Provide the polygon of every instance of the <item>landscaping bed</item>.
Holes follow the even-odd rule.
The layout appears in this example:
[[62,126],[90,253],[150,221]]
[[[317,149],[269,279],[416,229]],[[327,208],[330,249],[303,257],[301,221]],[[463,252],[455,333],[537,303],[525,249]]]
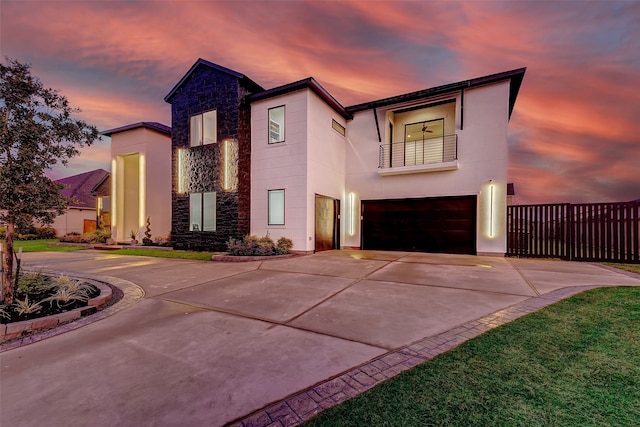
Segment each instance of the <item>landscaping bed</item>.
[[93,313],[107,305],[112,300],[112,291],[110,287],[99,282],[87,279],[74,279],[63,275],[57,276],[49,276],[41,273],[27,272],[19,279],[13,305],[0,305],[0,343],[32,333],[48,329]]

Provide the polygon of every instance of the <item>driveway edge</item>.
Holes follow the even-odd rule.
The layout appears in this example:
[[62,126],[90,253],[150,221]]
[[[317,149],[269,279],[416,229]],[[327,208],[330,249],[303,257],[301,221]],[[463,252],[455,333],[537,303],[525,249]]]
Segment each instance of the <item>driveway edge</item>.
[[467,322],[437,335],[424,338],[413,343],[378,357],[368,362],[290,396],[283,400],[269,405],[244,417],[227,424],[226,427],[290,427],[299,425],[323,411],[361,394],[367,390],[401,373],[452,349],[465,342],[501,325],[505,324],[557,302],[585,291],[603,287],[595,285],[562,288],[540,296],[530,298],[476,320]]

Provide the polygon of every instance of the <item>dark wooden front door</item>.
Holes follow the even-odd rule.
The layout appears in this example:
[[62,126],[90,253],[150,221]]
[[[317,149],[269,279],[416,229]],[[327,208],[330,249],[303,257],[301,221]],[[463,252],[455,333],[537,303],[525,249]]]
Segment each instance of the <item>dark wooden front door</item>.
[[476,196],[464,196],[460,197],[451,197],[362,201],[362,249],[410,251],[470,254],[476,254]]
[[339,248],[339,200],[324,196],[316,195],[315,198],[315,252],[335,249]]

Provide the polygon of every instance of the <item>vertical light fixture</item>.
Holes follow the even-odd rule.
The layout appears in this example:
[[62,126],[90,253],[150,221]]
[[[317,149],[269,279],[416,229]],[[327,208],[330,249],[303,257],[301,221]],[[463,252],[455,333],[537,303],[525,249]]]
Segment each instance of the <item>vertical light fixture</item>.
[[184,163],[184,148],[179,148],[177,152],[177,193],[184,193],[185,191]]
[[228,191],[230,188],[229,182],[230,178],[230,152],[229,154],[230,148],[230,142],[227,138],[224,141],[224,167],[223,188]]
[[349,193],[349,206],[351,211],[350,212],[349,219],[350,217],[349,226],[349,235],[353,236],[355,233],[356,212],[355,199],[355,195],[353,192]]
[[489,180],[488,193],[489,191],[488,198],[489,205],[488,212],[488,238],[494,238],[495,236],[495,185],[492,180]]
[[139,156],[139,226],[142,227],[145,225],[146,221],[146,160],[144,154],[140,153]]
[[116,208],[117,193],[116,188],[117,188],[116,183],[117,182],[116,163],[117,163],[115,158],[113,158],[111,164],[111,209],[112,215],[111,222],[111,226],[113,227],[117,226],[118,216]]

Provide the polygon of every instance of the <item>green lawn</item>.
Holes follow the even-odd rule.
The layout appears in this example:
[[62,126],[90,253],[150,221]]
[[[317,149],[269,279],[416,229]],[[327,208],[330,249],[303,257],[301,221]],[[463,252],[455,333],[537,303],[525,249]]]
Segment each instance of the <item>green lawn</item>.
[[21,246],[24,252],[33,252],[52,251],[65,252],[86,249],[85,247],[81,246],[59,246],[49,245],[49,243],[58,242],[58,239],[42,239],[38,240],[15,240],[13,241],[15,251],[18,251]]
[[565,300],[491,331],[392,379],[347,402],[321,414],[305,426],[636,426],[640,418],[640,288],[600,288]]
[[640,264],[626,264],[606,263],[602,263],[605,265],[612,267],[617,268],[635,273],[640,274]]
[[126,249],[111,250],[106,253],[112,254],[155,257],[200,260],[206,260],[210,261],[213,254],[212,252],[199,252],[187,251],[171,250],[132,248],[133,249],[125,248]]

